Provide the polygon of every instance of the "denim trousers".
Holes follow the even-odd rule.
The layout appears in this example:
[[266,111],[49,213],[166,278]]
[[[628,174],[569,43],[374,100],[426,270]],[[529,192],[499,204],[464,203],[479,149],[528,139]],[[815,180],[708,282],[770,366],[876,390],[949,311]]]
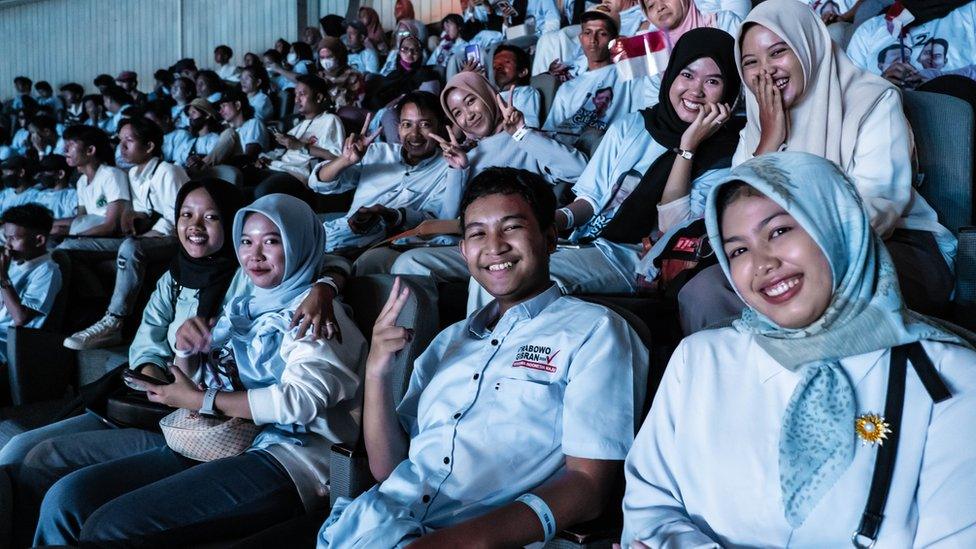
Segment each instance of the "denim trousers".
[[107,547],[178,547],[244,537],[303,514],[305,510],[295,484],[275,458],[263,450],[249,451],[240,455],[203,463],[185,458],[165,446],[139,454],[84,468],[66,476],[51,488],[44,500],[34,541],[35,545],[73,545]]

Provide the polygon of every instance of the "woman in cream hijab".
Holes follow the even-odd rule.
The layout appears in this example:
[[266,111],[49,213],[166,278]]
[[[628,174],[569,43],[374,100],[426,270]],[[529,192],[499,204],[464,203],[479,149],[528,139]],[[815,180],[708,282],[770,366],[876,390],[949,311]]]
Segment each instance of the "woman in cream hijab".
[[[736,55],[745,90],[747,119],[733,161],[733,167],[754,156],[782,150],[812,153],[837,163],[854,182],[875,232],[883,239],[893,258],[907,306],[922,313],[938,315],[945,311],[953,286],[952,268],[956,249],[955,236],[939,223],[936,212],[913,189],[912,153],[913,139],[898,89],[883,79],[859,69],[831,39],[822,21],[805,4],[792,0],[767,0],[752,10],[744,22],[736,42]],[[743,308],[715,267],[698,274],[679,294],[683,327],[688,333],[737,314]]]

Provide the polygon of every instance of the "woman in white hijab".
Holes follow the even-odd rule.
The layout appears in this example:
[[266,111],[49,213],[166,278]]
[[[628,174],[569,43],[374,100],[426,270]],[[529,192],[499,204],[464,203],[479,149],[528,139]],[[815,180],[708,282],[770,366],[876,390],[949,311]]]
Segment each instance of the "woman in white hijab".
[[[952,270],[956,248],[955,236],[939,223],[936,212],[913,190],[913,135],[903,111],[900,91],[888,81],[857,68],[829,35],[822,21],[805,5],[794,0],[767,0],[753,10],[743,23],[735,47],[744,86],[747,118],[732,164],[737,165],[755,156],[782,150],[808,152],[835,162],[853,179],[876,233],[883,239],[894,260],[905,301],[912,308],[926,314],[940,315],[946,309],[953,286]],[[684,287],[679,298],[683,327],[687,334],[736,314],[743,308],[714,266],[698,275]]]

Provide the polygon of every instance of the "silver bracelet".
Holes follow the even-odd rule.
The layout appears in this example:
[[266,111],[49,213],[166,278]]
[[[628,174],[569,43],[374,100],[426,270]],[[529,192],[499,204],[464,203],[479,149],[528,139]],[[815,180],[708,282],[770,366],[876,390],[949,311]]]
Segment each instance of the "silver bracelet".
[[567,207],[563,207],[556,211],[563,213],[567,220],[567,223],[564,229],[570,229],[574,228],[575,224],[575,217],[573,211]]

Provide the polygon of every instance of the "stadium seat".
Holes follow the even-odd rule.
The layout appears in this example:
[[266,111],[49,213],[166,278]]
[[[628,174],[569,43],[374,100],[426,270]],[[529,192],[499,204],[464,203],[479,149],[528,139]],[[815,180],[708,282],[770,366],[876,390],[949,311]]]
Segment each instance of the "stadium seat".
[[240,169],[226,164],[219,164],[202,171],[199,175],[201,177],[211,177],[225,181],[239,187],[243,185],[243,175]]
[[541,97],[540,114],[539,112],[540,125],[544,124],[551,108],[560,83],[555,77],[548,73],[542,73],[531,77],[531,85],[540,92]]

